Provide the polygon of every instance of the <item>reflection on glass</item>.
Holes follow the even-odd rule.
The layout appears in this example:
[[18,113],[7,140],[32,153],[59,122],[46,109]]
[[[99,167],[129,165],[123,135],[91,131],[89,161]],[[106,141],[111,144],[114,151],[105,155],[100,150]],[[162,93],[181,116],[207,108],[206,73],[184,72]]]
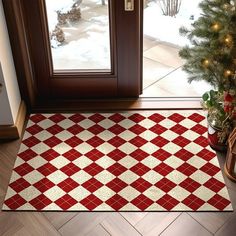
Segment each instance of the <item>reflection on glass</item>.
[[46,4],[50,39],[53,63],[54,70],[105,70],[111,71],[110,46],[109,21],[109,15],[108,0],[46,0]]

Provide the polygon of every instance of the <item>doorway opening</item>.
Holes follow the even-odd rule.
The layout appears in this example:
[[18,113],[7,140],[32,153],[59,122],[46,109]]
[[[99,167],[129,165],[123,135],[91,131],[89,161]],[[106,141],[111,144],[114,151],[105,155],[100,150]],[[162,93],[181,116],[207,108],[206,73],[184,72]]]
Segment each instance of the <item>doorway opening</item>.
[[[165,5],[168,1],[161,0],[144,0],[144,12],[143,35],[143,92],[141,97],[150,97],[154,98],[157,97],[164,98],[182,97],[187,98],[192,97],[196,98],[201,96],[204,92],[210,89],[210,86],[204,82],[199,81],[189,84],[187,80],[188,76],[187,73],[182,70],[182,66],[185,62],[178,55],[179,50],[190,42],[185,38],[179,35],[179,29],[181,26],[190,27],[193,22],[199,17],[201,13],[198,5],[202,0],[188,1],[190,0],[183,0],[175,1],[175,3],[179,4],[175,12],[167,12],[171,6]],[[171,4],[172,0],[168,2]]]

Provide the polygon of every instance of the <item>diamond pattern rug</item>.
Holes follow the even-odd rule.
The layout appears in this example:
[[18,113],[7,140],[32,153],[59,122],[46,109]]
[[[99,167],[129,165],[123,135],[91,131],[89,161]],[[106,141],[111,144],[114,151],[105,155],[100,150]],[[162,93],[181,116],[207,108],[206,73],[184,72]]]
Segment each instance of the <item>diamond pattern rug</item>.
[[2,210],[73,211],[230,211],[232,207],[215,152],[208,146],[206,135],[207,130],[205,115],[202,111],[158,111],[158,112],[81,114],[31,114],[14,167]]

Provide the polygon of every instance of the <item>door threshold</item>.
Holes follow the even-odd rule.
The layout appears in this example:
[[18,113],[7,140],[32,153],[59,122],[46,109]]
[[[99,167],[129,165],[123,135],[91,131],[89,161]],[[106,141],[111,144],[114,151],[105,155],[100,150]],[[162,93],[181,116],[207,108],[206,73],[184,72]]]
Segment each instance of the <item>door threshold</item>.
[[177,97],[179,98],[131,98],[113,99],[115,98],[109,99],[98,99],[76,100],[53,100],[45,102],[41,102],[36,105],[32,109],[32,113],[44,112],[48,113],[65,112],[93,112],[97,111],[101,112],[112,111],[138,110],[181,110],[179,109],[188,110],[193,110],[202,109],[200,103],[200,98],[183,98]]

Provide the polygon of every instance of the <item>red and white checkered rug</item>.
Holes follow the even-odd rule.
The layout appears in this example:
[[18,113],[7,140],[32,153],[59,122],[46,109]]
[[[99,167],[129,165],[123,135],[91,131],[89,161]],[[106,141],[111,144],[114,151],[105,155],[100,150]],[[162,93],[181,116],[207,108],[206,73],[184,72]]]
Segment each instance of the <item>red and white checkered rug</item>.
[[157,111],[159,112],[80,114],[31,114],[15,164],[2,210],[87,211],[218,211],[226,211],[233,210],[216,155],[209,147],[206,137],[207,132],[205,114],[201,111]]

